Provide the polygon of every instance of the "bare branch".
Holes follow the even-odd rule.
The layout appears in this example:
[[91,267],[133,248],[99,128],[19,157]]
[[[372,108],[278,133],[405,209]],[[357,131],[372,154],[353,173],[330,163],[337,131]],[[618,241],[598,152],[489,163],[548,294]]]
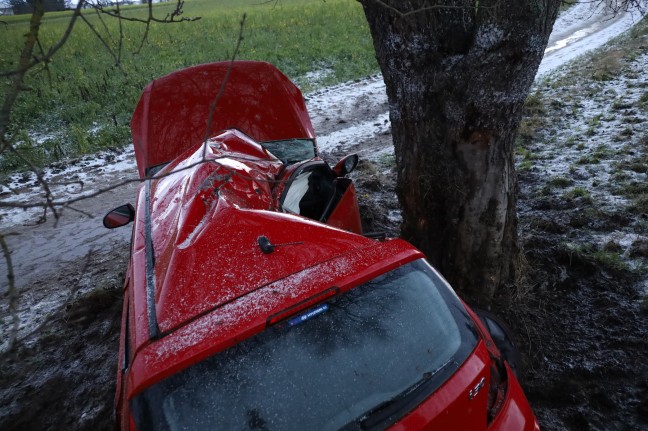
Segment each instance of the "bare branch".
[[12,327],[8,343],[8,350],[12,350],[16,342],[19,326],[19,318],[17,312],[18,295],[16,291],[15,282],[15,276],[11,257],[11,253],[5,239],[7,235],[16,235],[11,233],[5,234],[0,233],[0,244],[7,266],[8,295],[9,301],[9,313],[12,317]]
[[[362,4],[368,2],[374,3],[392,12],[400,18],[405,18],[412,15],[434,10],[446,9],[459,10],[470,10],[475,9],[476,5],[457,5],[435,4],[411,10],[412,11],[405,11],[389,4],[382,0],[356,0]],[[479,8],[484,10],[491,9],[495,9],[500,6],[499,0],[497,3],[491,6],[479,6]]]
[[[27,71],[40,63],[49,61],[56,53],[67,41],[73,29],[77,19],[81,14],[81,7],[86,4],[86,0],[79,0],[66,29],[62,37],[56,44],[52,46],[44,56],[36,57],[32,60],[32,56],[30,55],[26,64],[20,63],[18,69],[6,72],[0,72],[0,77],[16,75],[20,75],[22,83],[22,78]],[[34,9],[32,13],[32,21],[33,23],[37,9],[38,4],[41,11],[40,17],[38,17],[38,25],[35,29],[30,26],[30,31],[28,34],[28,39],[33,32],[35,38],[37,38],[40,24],[44,12],[42,0],[34,2]],[[0,116],[0,128],[2,125],[2,119]]]
[[166,24],[167,23],[190,22],[200,20],[202,17],[182,17],[183,11],[184,1],[180,0],[176,0],[176,6],[172,12],[167,14],[164,18],[158,18],[154,16],[152,1],[148,0],[148,14],[147,18],[128,17],[121,14],[118,8],[116,10],[112,10],[98,3],[89,2],[92,6],[94,8],[102,13],[112,17],[118,18],[122,20],[147,24],[153,22]]
[[202,158],[205,159],[208,139],[211,132],[211,128],[212,126],[214,113],[218,102],[224,91],[236,58],[240,49],[240,46],[244,38],[243,35],[244,26],[246,19],[246,14],[243,14],[240,24],[239,34],[236,45],[224,78],[216,95],[213,101],[210,105],[207,124],[203,141],[203,153]]

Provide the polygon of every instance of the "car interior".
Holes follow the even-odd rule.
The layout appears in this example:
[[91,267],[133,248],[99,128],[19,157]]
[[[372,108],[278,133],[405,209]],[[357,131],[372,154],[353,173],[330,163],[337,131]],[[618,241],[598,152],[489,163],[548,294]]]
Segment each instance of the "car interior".
[[289,183],[283,197],[282,206],[282,210],[320,221],[325,222],[330,215],[343,194],[346,187],[345,182],[339,182],[329,167],[324,164],[306,166],[295,174]]

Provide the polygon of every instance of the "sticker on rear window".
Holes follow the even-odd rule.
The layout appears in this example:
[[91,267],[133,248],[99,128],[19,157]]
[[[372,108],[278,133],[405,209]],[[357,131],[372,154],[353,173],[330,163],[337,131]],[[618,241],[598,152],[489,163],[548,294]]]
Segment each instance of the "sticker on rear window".
[[328,310],[330,306],[327,304],[324,304],[312,309],[307,312],[289,320],[288,323],[291,327],[302,323]]

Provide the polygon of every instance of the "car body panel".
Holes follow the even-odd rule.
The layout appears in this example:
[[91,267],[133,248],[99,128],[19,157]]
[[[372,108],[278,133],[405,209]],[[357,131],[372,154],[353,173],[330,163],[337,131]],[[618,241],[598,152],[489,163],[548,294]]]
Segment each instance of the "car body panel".
[[[421,253],[402,240],[393,240],[382,242],[368,240],[364,248],[356,248],[262,287],[217,308],[160,339],[139,347],[129,375],[129,399],[155,382],[263,330],[272,316],[334,286],[342,292],[403,264],[424,257]],[[262,266],[270,259],[284,260],[282,252],[290,248],[275,253],[258,257]],[[314,230],[315,235],[325,235],[332,232]],[[289,232],[295,225],[288,225]]]
[[[125,292],[116,394],[117,426],[121,429],[136,429],[129,403],[150,387],[333,296],[344,293],[425,256],[412,245],[400,239],[375,240],[363,236],[358,203],[353,181],[336,173],[312,149],[314,157],[303,161],[281,160],[263,146],[263,142],[296,139],[313,139],[315,135],[300,92],[286,77],[266,62],[238,62],[203,65],[175,72],[148,85],[133,116],[132,129],[139,172],[142,177],[134,212],[122,205],[106,227],[114,227],[134,218],[131,258],[124,287]],[[494,362],[501,363],[497,348],[476,315],[466,305],[464,330],[473,335],[476,345],[464,343],[467,359],[456,360],[448,378],[429,396],[425,392],[411,409],[388,421],[392,429],[536,430],[537,423],[514,376],[507,367],[508,391],[500,413],[487,425],[487,401]],[[214,91],[227,76],[227,83],[218,101],[215,119],[208,134],[205,120]],[[311,205],[314,190],[321,186],[323,199]],[[154,166],[156,172],[153,178],[144,178]],[[446,299],[456,300],[450,286]],[[455,302],[455,310],[462,309],[462,302]]]
[[429,430],[460,431],[469,430],[473,431],[486,430],[486,416],[487,384],[474,398],[470,398],[467,388],[473,388],[483,379],[489,379],[489,367],[490,359],[483,341],[480,341],[474,352],[455,374],[440,387],[435,393],[422,403],[413,411],[388,429],[395,431],[405,431],[414,429]]
[[514,374],[507,364],[508,392],[504,404],[500,412],[489,426],[489,431],[506,431],[510,430],[531,431],[539,431],[540,427],[528,403],[521,387]]
[[[238,61],[204,64],[180,70],[155,80],[146,87],[133,115],[131,126],[139,174],[143,178],[149,168],[171,161],[187,149],[225,129],[239,129],[258,142],[302,138],[315,139],[315,134],[302,95],[298,88],[276,68],[268,63],[252,61]],[[210,123],[210,106],[217,100]]]
[[339,203],[333,211],[326,221],[329,225],[350,231],[358,234],[362,233],[362,225],[358,206],[357,195],[354,187],[347,187]]

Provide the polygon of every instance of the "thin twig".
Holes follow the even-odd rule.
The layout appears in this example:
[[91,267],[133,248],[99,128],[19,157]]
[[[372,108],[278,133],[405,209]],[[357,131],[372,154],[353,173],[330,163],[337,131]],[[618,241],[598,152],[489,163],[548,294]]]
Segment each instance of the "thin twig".
[[205,160],[207,148],[207,142],[210,136],[214,113],[218,102],[222,96],[234,65],[235,60],[239,52],[241,44],[244,38],[243,36],[244,26],[246,19],[246,14],[243,14],[240,24],[239,34],[236,45],[229,64],[224,78],[214,99],[210,105],[206,130],[205,131],[203,142],[203,153],[202,158]]
[[182,17],[184,1],[177,1],[176,6],[173,12],[169,13],[163,18],[156,18],[153,13],[152,1],[148,0],[148,6],[149,12],[146,19],[134,17],[126,17],[115,11],[104,8],[104,6],[97,4],[92,4],[93,8],[108,16],[131,22],[146,23],[154,22],[162,24],[184,22],[193,22],[201,19],[201,17]]
[[69,209],[73,211],[77,212],[83,215],[88,217],[88,218],[92,219],[95,217],[90,213],[88,212],[72,206],[71,205],[67,205],[62,208],[67,209]]
[[[121,65],[121,61],[123,46],[124,35],[123,28],[123,24],[122,20],[118,20],[119,30],[118,46],[117,51],[117,63]],[[120,3],[118,0],[117,4],[117,8],[118,14],[120,11]]]
[[[447,5],[437,4],[417,8],[410,11],[403,11],[394,6],[386,3],[382,0],[358,0],[360,3],[371,2],[379,5],[388,10],[389,10],[401,18],[405,18],[412,15],[434,10],[438,10],[442,9],[446,10],[450,9],[457,10],[472,10],[476,7],[472,6]],[[501,4],[498,2],[491,6],[480,6],[480,9],[486,10],[489,9],[496,9]]]
[[81,15],[81,18],[87,25],[97,38],[103,45],[113,59],[116,65],[125,76],[127,74],[120,64],[118,56],[112,50],[108,43],[95,28],[87,19],[84,15]]
[[[74,203],[84,200],[92,198],[128,184],[138,182],[143,182],[147,180],[158,180],[193,168],[199,165],[207,163],[214,163],[234,175],[244,179],[271,184],[275,184],[282,181],[273,179],[263,179],[243,174],[225,165],[219,163],[218,160],[226,158],[247,161],[257,161],[255,159],[244,157],[237,157],[230,154],[213,158],[204,158],[196,162],[175,170],[166,173],[148,177],[127,179],[83,196],[62,201],[52,201],[51,205],[57,208],[62,207],[66,207]],[[44,208],[49,206],[42,202],[17,203],[0,201],[0,208],[17,208],[21,209]]]
[[38,34],[44,11],[42,2],[35,2],[33,8],[33,10],[30,22],[30,29],[26,36],[25,43],[21,52],[19,60],[18,72],[12,76],[11,83],[5,94],[5,98],[0,113],[0,138],[2,141],[2,147],[0,147],[0,153],[4,152],[9,143],[5,140],[5,136],[9,123],[11,111],[19,93],[22,90],[25,73],[29,69],[28,65],[30,64],[34,49],[38,39]]
[[[25,64],[19,62],[19,67],[14,70],[6,72],[0,72],[0,77],[19,75],[21,76],[21,83],[22,81],[22,77],[28,70],[41,63],[49,61],[67,41],[73,29],[77,19],[81,14],[81,8],[86,2],[86,0],[79,0],[66,29],[63,35],[56,44],[52,46],[44,56],[36,57],[32,60],[31,51],[29,57],[30,61]],[[32,21],[33,21],[37,10],[36,5],[40,5],[41,14],[38,20],[38,25],[40,25],[42,18],[42,2],[36,2],[32,14]],[[36,38],[38,34],[38,27],[35,33]],[[2,120],[0,117],[0,128],[2,125]],[[31,34],[31,29],[29,34]]]
[[45,202],[43,206],[45,209],[49,208],[52,212],[56,220],[59,216],[56,210],[55,206],[53,204],[53,195],[50,188],[48,183],[45,179],[42,173],[31,161],[21,155],[11,144],[8,148],[9,151],[13,153],[26,164],[32,172],[36,175],[38,184],[41,186],[45,193]]

